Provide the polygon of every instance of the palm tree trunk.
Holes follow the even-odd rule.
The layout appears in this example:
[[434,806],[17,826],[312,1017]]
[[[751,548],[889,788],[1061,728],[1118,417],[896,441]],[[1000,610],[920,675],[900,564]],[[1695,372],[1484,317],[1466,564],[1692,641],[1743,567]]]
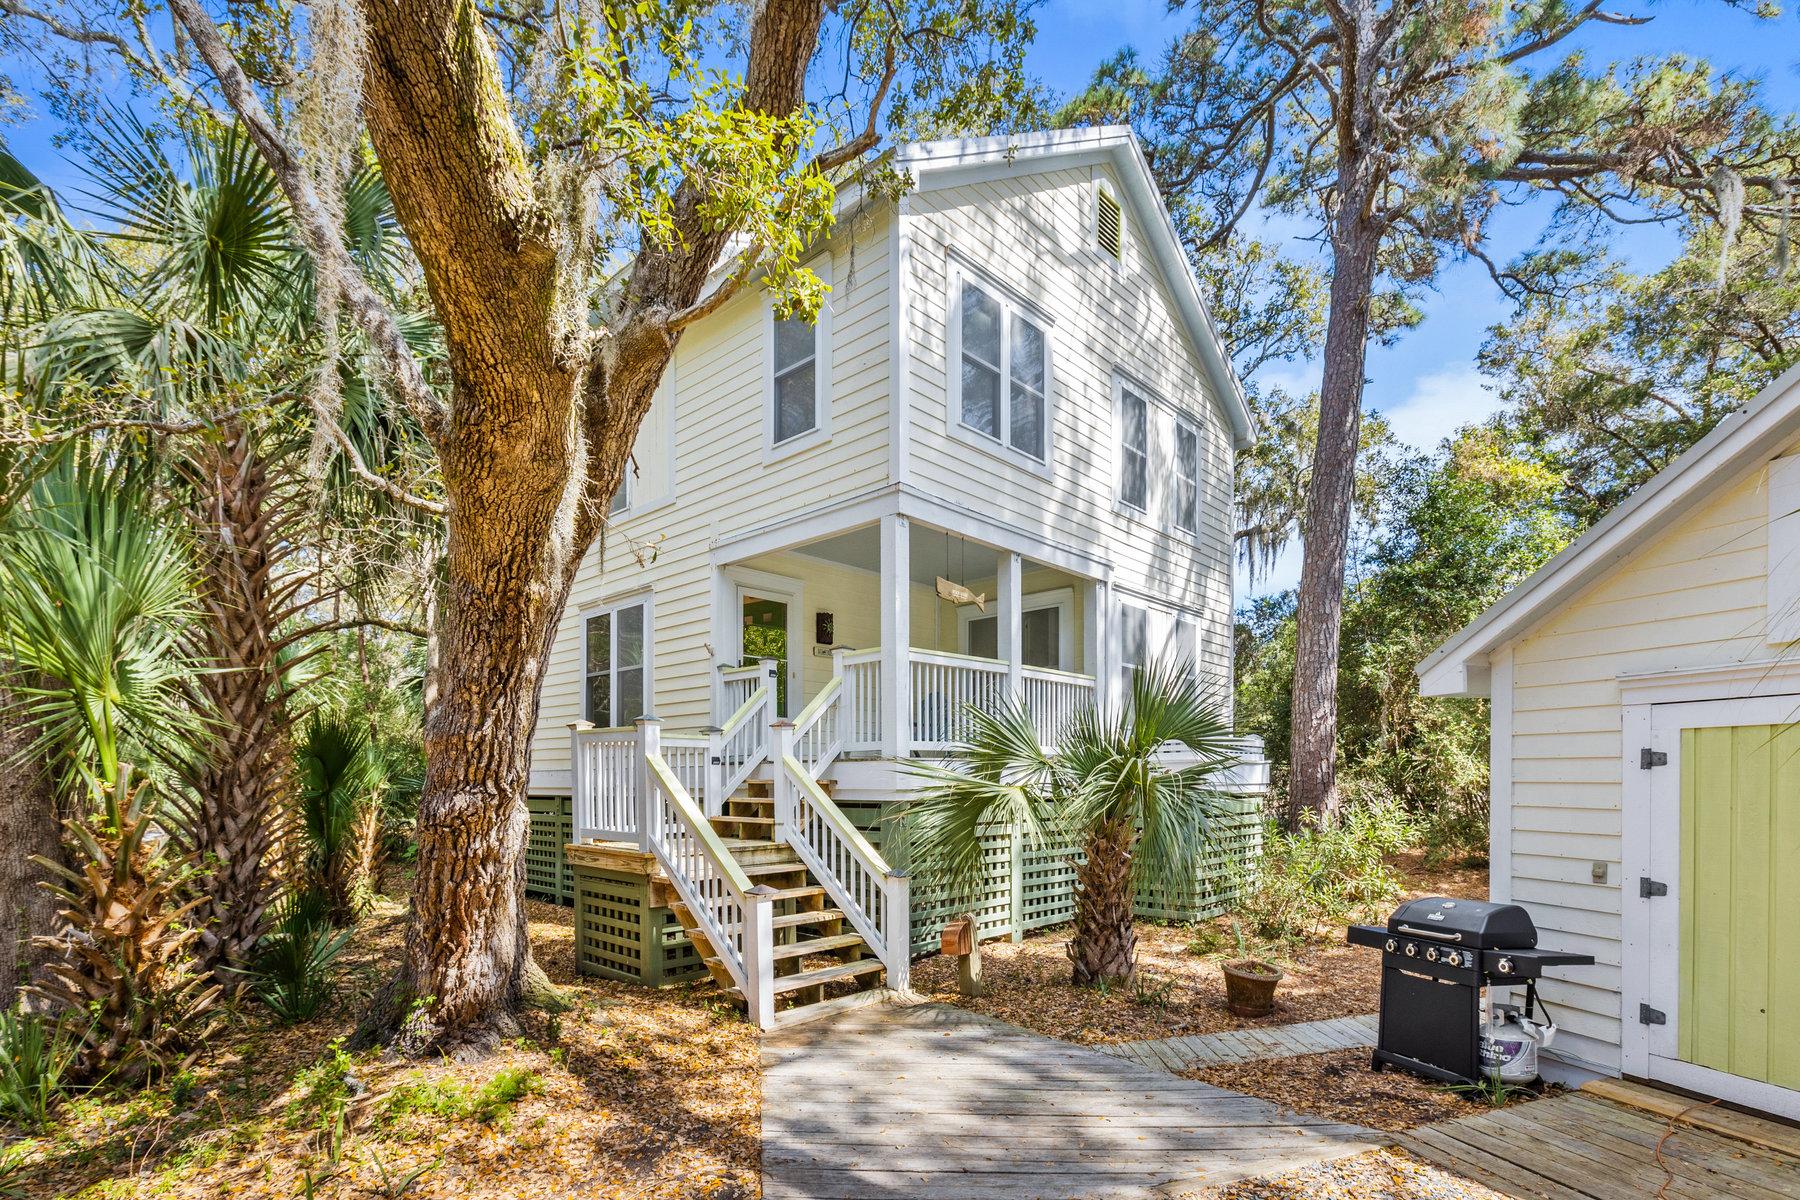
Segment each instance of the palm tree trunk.
[[1132,981],[1135,976],[1134,888],[1132,862],[1137,830],[1128,819],[1100,823],[1089,834],[1085,848],[1086,858],[1076,869],[1074,934],[1067,949],[1073,965],[1073,982],[1080,987]]
[[55,898],[40,884],[48,876],[33,860],[34,855],[60,862],[63,857],[53,775],[43,756],[29,751],[37,733],[28,721],[21,720],[14,706],[16,697],[0,682],[0,1008],[11,1008],[18,998],[18,988],[29,981],[48,954],[31,939],[52,934],[59,923]]
[[196,916],[202,932],[199,954],[202,968],[215,971],[246,965],[263,930],[267,911],[276,891],[273,864],[279,836],[287,822],[292,778],[291,721],[279,658],[278,616],[300,581],[275,577],[294,540],[289,518],[298,512],[294,496],[278,490],[244,426],[224,429],[221,441],[198,446],[186,467],[196,497],[190,506],[203,582],[205,651],[218,670],[201,676],[196,683],[222,720],[206,741],[209,754],[189,772],[196,803],[183,832],[184,847],[203,865],[199,888],[205,899]]

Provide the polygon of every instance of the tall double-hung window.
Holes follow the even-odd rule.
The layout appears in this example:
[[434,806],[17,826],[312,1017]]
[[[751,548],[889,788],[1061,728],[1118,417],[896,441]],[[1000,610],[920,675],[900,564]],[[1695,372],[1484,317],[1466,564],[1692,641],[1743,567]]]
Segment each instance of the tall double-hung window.
[[586,719],[601,727],[627,726],[646,713],[648,689],[649,604],[645,598],[639,598],[590,614],[585,621],[585,669],[584,706]]
[[1175,479],[1173,523],[1178,530],[1190,534],[1197,533],[1199,528],[1199,499],[1200,457],[1198,429],[1184,418],[1177,420],[1175,428]]
[[819,428],[819,400],[818,371],[819,331],[817,325],[800,317],[778,318],[774,320],[772,383],[773,441],[777,446]]
[[952,414],[962,429],[1041,464],[1048,464],[1051,413],[1049,402],[1051,369],[1047,322],[997,289],[958,271],[951,317],[952,341],[958,361],[952,365]]
[[1120,464],[1119,496],[1121,503],[1140,512],[1148,511],[1149,473],[1149,437],[1150,415],[1148,401],[1128,386],[1120,390],[1119,412]]

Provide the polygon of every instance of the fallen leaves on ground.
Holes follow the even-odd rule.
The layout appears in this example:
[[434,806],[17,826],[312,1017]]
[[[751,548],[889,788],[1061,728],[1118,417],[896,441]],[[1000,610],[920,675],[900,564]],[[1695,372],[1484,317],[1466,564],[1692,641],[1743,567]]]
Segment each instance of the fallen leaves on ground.
[[1281,1173],[1182,1194],[1183,1200],[1505,1200],[1499,1193],[1425,1163],[1395,1149],[1382,1149]]
[[415,1061],[377,1054],[357,1055],[349,1067],[348,1104],[340,1137],[313,1082],[342,1078],[336,1071],[311,1071],[354,1026],[373,992],[390,977],[398,958],[405,908],[387,899],[362,923],[339,967],[340,992],[331,1012],[297,1029],[276,1028],[248,1001],[214,1052],[177,1091],[164,1087],[129,1096],[82,1098],[66,1106],[51,1130],[15,1144],[27,1157],[28,1196],[98,1200],[149,1195],[185,1200],[230,1196],[337,1200],[399,1194],[412,1198],[604,1197],[619,1200],[702,1197],[742,1200],[760,1195],[760,1072],[755,1032],[710,985],[661,991],[576,977],[570,909],[530,904],[534,956],[575,1005],[563,1014],[527,1013],[525,1036],[477,1062]]
[[[1371,1069],[1369,1051],[1360,1049],[1217,1065],[1180,1073],[1185,1077],[1263,1098],[1295,1112],[1391,1132],[1405,1131],[1424,1124],[1477,1115],[1491,1110],[1485,1102],[1462,1095],[1441,1084],[1392,1068],[1378,1072]],[[1527,1096],[1520,1095],[1511,1102],[1522,1102]]]
[[[1088,1045],[1213,1033],[1307,1022],[1378,1011],[1380,954],[1374,949],[1346,945],[1343,927],[1321,927],[1301,944],[1285,947],[1253,946],[1251,956],[1275,962],[1286,974],[1277,989],[1275,1010],[1261,1018],[1242,1018],[1227,1010],[1222,964],[1240,958],[1229,918],[1188,925],[1137,924],[1139,983],[1104,991],[1072,985],[1067,950],[1070,928],[1061,926],[1018,943],[990,942],[981,946],[987,995],[970,999],[957,992],[957,960],[934,954],[913,966],[911,983],[916,991],[1053,1037]],[[1457,864],[1427,868],[1420,852],[1397,855],[1393,862],[1405,881],[1408,896],[1434,894],[1483,897],[1487,894],[1487,868]]]

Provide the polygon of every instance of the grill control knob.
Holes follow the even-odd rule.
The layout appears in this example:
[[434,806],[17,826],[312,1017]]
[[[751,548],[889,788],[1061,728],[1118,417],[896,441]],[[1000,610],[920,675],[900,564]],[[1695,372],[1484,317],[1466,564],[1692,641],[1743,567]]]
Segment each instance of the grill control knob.
[[1398,943],[1396,939],[1391,938],[1386,941],[1385,950],[1390,953],[1395,952],[1398,948]]
[[1436,962],[1439,958],[1437,947],[1428,947],[1425,953],[1426,961]]
[[1454,950],[1450,950],[1445,953],[1444,960],[1447,964],[1453,967],[1461,965],[1461,957],[1458,951]]
[[1502,957],[1496,965],[1497,972],[1501,974],[1511,974],[1513,969],[1513,964],[1511,959],[1507,957]]
[[1417,944],[1408,942],[1405,946],[1404,951],[1407,956],[1412,957],[1417,955],[1418,949]]

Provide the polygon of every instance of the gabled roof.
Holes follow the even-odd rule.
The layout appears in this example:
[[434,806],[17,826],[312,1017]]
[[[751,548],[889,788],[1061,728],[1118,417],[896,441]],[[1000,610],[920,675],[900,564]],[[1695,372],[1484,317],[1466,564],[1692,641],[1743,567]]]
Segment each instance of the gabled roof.
[[924,192],[975,181],[1105,163],[1111,166],[1127,199],[1136,228],[1142,231],[1178,310],[1184,330],[1204,364],[1239,450],[1255,441],[1255,423],[1183,247],[1138,142],[1128,126],[1107,126],[907,144],[895,150],[896,169],[911,172],[917,191]]
[[1800,365],[1787,371],[1690,449],[1659,472],[1569,546],[1425,658],[1417,668],[1422,694],[1483,696],[1489,694],[1489,653],[1523,634],[1698,505],[1741,480],[1800,437]]

